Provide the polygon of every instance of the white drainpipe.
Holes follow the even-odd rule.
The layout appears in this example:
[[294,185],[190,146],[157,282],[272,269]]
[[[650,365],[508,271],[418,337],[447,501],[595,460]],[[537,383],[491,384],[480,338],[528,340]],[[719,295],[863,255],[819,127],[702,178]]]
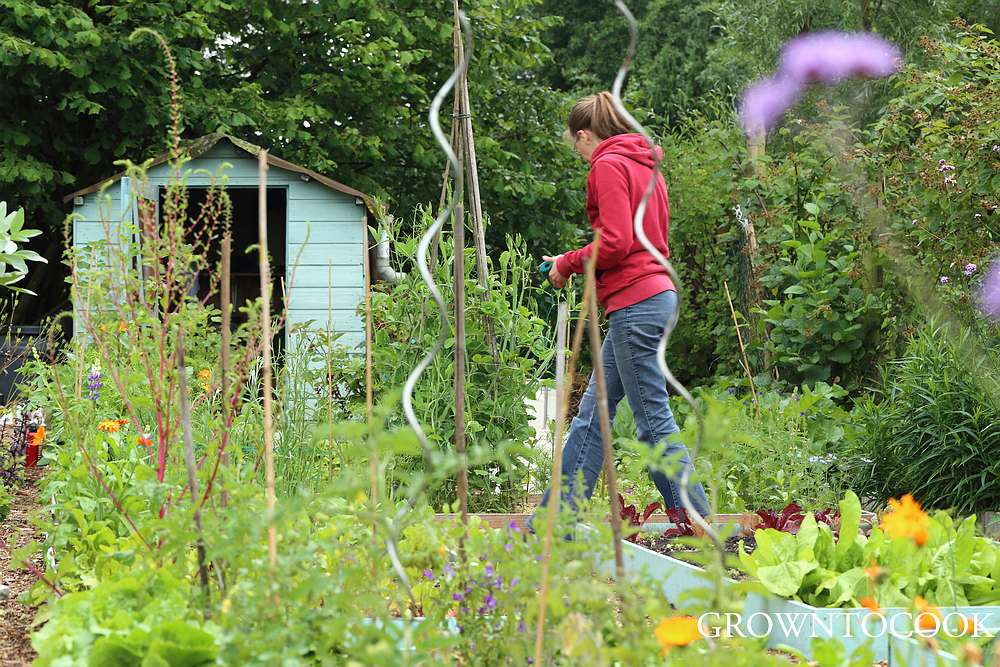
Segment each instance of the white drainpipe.
[[373,271],[375,280],[395,284],[401,281],[406,273],[395,271],[390,264],[390,248],[388,235],[386,229],[383,228],[380,240],[375,248],[375,253]]

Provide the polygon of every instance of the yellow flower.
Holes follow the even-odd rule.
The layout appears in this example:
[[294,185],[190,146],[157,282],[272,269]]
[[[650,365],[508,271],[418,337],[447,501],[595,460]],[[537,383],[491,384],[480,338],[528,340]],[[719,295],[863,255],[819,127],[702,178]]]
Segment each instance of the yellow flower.
[[118,332],[121,333],[126,333],[128,330],[128,324],[124,321],[120,321],[118,324]]
[[889,500],[890,510],[882,517],[881,528],[890,538],[910,538],[919,546],[924,546],[928,540],[928,534],[929,518],[910,494],[905,494],[900,502],[894,499]]
[[691,616],[680,616],[662,619],[655,629],[655,636],[665,655],[672,648],[680,646],[686,646],[702,637],[698,627],[698,620]]
[[355,501],[359,503],[365,503],[367,500],[367,495],[363,491],[359,490],[356,494]]
[[204,383],[206,383],[211,380],[212,376],[211,370],[206,368],[199,371],[197,375],[198,379]]
[[98,430],[108,433],[115,433],[119,431],[121,427],[125,422],[125,420],[103,420],[97,425]]
[[943,621],[943,617],[939,608],[931,605],[922,597],[918,595],[914,598],[914,602],[917,612],[917,625],[920,630],[934,631],[940,628]]

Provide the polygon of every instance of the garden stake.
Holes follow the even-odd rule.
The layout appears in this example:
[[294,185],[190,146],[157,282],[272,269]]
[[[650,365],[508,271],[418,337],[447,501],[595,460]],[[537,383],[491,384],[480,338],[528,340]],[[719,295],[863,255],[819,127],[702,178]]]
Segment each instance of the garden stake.
[[[465,173],[463,167],[464,152],[469,138],[463,123],[457,134],[458,144],[455,148],[458,162],[455,172],[455,201],[452,214],[453,228],[453,280],[455,323],[454,375],[454,422],[454,437],[455,451],[459,459],[457,490],[463,533],[459,546],[460,561],[465,562],[465,541],[468,525],[468,484],[465,429],[465,380],[466,346],[465,323],[465,214],[464,205]],[[454,0],[454,38],[456,67],[464,60],[458,0]],[[454,92],[455,106],[461,112],[463,100],[461,93],[467,70],[467,64],[460,75]]]
[[[673,266],[649,240],[643,226],[646,206],[655,189],[661,159],[653,139],[645,129],[626,109],[621,98],[621,93],[625,78],[635,57],[638,38],[638,23],[623,0],[615,0],[615,5],[629,23],[630,39],[625,58],[615,78],[612,95],[615,108],[639,134],[645,138],[650,148],[654,165],[649,183],[636,211],[634,221],[634,231],[641,244],[665,270],[673,282],[679,298],[681,292],[681,282]],[[679,319],[681,302],[678,297],[678,306],[672,318],[667,324],[657,349],[657,359],[661,372],[667,381],[684,399],[691,407],[697,426],[696,442],[690,453],[691,465],[680,474],[680,496],[682,505],[692,521],[710,538],[715,547],[720,576],[716,577],[716,595],[720,600],[723,594],[723,580],[725,551],[720,538],[704,517],[692,505],[688,491],[691,470],[704,441],[705,433],[704,416],[688,390],[674,376],[666,362],[665,355],[669,338]]]
[[196,546],[199,577],[207,606],[209,591],[208,572],[206,568],[204,538],[202,531],[200,504],[198,502],[198,492],[190,409],[188,392],[184,345],[184,332],[181,328],[178,332],[176,353],[178,371],[180,415],[184,448],[184,456],[192,502],[194,508],[192,517],[198,537]]
[[[471,105],[468,86],[468,66],[456,85],[454,123],[458,128],[462,151],[459,159],[468,172],[468,184],[473,224],[473,238],[475,249],[476,272],[481,291],[481,298],[485,303],[490,301],[485,233],[474,134],[471,118]],[[493,320],[489,315],[483,315],[483,321],[495,369],[499,367],[500,359]],[[453,0],[455,53],[457,66],[463,48],[461,27],[459,19],[460,11],[460,0]],[[456,173],[456,189],[462,188],[463,184]],[[460,202],[463,193],[459,192]]]
[[742,356],[743,366],[748,378],[758,419],[761,417],[761,411],[757,393],[749,362],[741,332],[741,328],[746,325],[739,324],[728,286],[728,281],[724,280],[724,287],[734,324]]
[[272,349],[270,311],[271,291],[272,289],[268,257],[267,232],[267,196],[266,184],[268,167],[266,150],[261,149],[258,155],[258,206],[259,264],[262,305],[261,322],[261,330],[263,350],[263,362],[262,369],[264,449],[268,529],[268,552],[270,568],[277,569],[277,538],[276,527],[274,523],[276,502],[275,493],[275,475],[273,455],[272,380]]
[[[601,351],[601,340],[596,299],[591,299],[588,304],[589,314],[588,324],[599,419],[604,455],[605,478],[610,504],[612,529],[617,581],[624,582],[624,566],[621,539],[621,507],[618,496],[616,474],[606,382]],[[590,257],[585,260],[588,277],[595,274],[596,269],[598,245],[600,234],[599,229],[596,234]]]
[[545,530],[543,536],[542,571],[538,597],[539,603],[538,621],[536,627],[534,664],[539,665],[543,664],[542,659],[544,639],[544,630],[549,584],[554,525],[561,497],[562,475],[561,471],[563,446],[562,442],[575,370],[580,350],[589,310],[589,302],[595,298],[596,290],[594,276],[588,275],[585,282],[582,301],[565,376],[561,386],[557,384],[557,394],[560,400],[558,407],[556,426],[553,445],[552,480],[545,517]]
[[[418,246],[417,263],[421,276],[438,307],[441,326],[438,338],[430,350],[417,364],[408,377],[403,389],[402,404],[405,417],[421,445],[426,460],[430,460],[431,448],[413,408],[412,397],[416,383],[443,346],[448,332],[448,316],[447,307],[427,265],[427,253],[430,243],[454,209],[455,197],[454,192],[447,208],[441,211],[433,223],[422,236]],[[459,167],[456,156],[441,129],[440,122],[440,108],[444,99],[464,71],[472,51],[470,25],[464,14],[460,14],[461,23],[468,37],[469,45],[460,62],[434,97],[428,114],[429,123],[436,140],[457,173]],[[415,600],[410,582],[398,554],[396,544],[401,522],[412,509],[423,492],[426,483],[422,477],[390,522],[385,539],[386,547],[394,569],[409,598],[415,605]]]
[[[221,334],[220,357],[221,369],[220,374],[223,422],[227,426],[230,422],[230,406],[228,398],[229,389],[231,321],[231,246],[232,238],[231,233],[228,229],[223,236],[221,247],[222,258],[221,267]],[[225,471],[221,483],[220,504],[224,510],[228,505],[228,493],[226,476],[229,466],[229,457],[226,449],[229,433],[229,429],[224,426],[221,433],[220,444],[221,465]]]

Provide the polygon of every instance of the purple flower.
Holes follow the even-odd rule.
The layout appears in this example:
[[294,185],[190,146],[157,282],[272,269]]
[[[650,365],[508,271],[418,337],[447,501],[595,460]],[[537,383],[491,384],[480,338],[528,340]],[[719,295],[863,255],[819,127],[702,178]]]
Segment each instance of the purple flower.
[[511,587],[516,587],[519,582],[519,578],[515,577],[511,579],[510,584]]
[[798,36],[786,43],[781,52],[779,71],[790,78],[803,83],[813,83],[834,84],[853,76],[876,78],[888,76],[898,70],[901,63],[900,52],[896,46],[871,33],[847,33],[827,31]]
[[524,621],[522,620],[518,622],[517,631],[522,633],[526,631],[526,627]]
[[459,602],[464,600],[464,595],[461,593],[456,593],[453,593],[452,598],[454,601],[458,601]]
[[491,610],[495,609],[497,605],[497,599],[491,594],[493,593],[488,593],[484,599],[484,603],[487,608]]
[[494,584],[496,588],[502,588],[503,582],[503,577],[498,575]]
[[430,569],[426,569],[423,571],[423,575],[426,579],[430,580],[434,580],[435,578],[434,574],[433,573]]
[[504,546],[505,551],[509,553],[510,552],[511,552],[513,547],[512,543],[508,542]]
[[993,319],[1000,320],[1000,260],[994,261],[988,271],[979,293],[979,301],[980,308],[984,314]]
[[493,576],[495,571],[492,565],[491,564],[487,564],[484,569],[484,572],[487,577],[491,577]]
[[956,169],[953,165],[946,163],[945,159],[940,159],[938,165],[937,171],[941,172],[948,171],[952,171]]
[[917,219],[913,219],[910,224],[915,226],[918,224],[918,220]]
[[946,276],[941,276],[940,279],[940,283],[942,284],[946,284],[949,282],[949,278]]
[[752,134],[768,130],[775,126],[787,109],[794,105],[802,92],[802,85],[796,80],[781,76],[762,79],[754,84],[744,92],[740,107],[740,113],[745,131]]
[[521,528],[517,522],[513,520],[508,524],[508,529],[516,533],[520,533],[521,532]]
[[99,398],[100,389],[103,386],[101,373],[97,366],[92,366],[88,375],[88,382],[87,386],[90,393],[89,397],[91,400],[96,402]]
[[965,267],[963,272],[966,277],[968,277],[972,275],[976,272],[978,268],[976,264],[972,263],[968,263]]
[[455,575],[455,571],[451,563],[447,562],[443,567],[443,571],[447,579],[451,579]]

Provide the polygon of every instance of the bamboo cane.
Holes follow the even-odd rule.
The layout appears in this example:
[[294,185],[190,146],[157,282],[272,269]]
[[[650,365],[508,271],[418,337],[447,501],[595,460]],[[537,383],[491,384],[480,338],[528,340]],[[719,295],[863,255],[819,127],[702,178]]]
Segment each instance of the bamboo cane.
[[569,410],[569,401],[574,375],[589,312],[589,301],[597,297],[594,276],[588,276],[585,283],[583,297],[573,340],[572,347],[563,382],[557,386],[557,394],[560,398],[553,447],[552,478],[545,518],[545,530],[543,535],[542,572],[538,597],[539,603],[538,621],[536,627],[534,664],[541,666],[544,642],[544,629],[549,589],[554,524],[561,498],[563,440],[567,414]]
[[[617,489],[617,483],[606,382],[603,365],[596,299],[591,299],[588,304],[589,310],[589,322],[590,342],[596,389],[597,405],[604,455],[605,481],[610,501],[612,530],[617,582],[624,582],[624,567],[621,534],[621,509]],[[594,276],[596,269],[597,249],[600,235],[599,230],[595,236],[590,259],[585,260],[588,278]]]
[[177,356],[180,414],[184,451],[184,456],[192,502],[194,506],[193,519],[197,534],[197,542],[196,547],[199,578],[207,603],[208,589],[208,573],[206,563],[205,547],[201,521],[201,512],[198,493],[196,467],[194,452],[193,437],[187,379],[187,372],[185,360],[184,333],[182,329],[178,334],[176,351]]
[[743,366],[749,382],[758,419],[761,415],[761,411],[757,393],[741,331],[742,325],[738,321],[736,313],[728,286],[728,281],[724,281],[724,287],[731,313],[734,323],[742,356]]
[[231,247],[232,239],[231,232],[227,230],[222,239],[221,250],[222,257],[221,266],[221,343],[220,358],[221,370],[220,374],[223,418],[223,433],[220,439],[221,455],[221,463],[224,471],[221,483],[220,505],[225,509],[228,505],[228,498],[227,479],[229,464],[229,457],[226,448],[228,437],[228,431],[225,427],[229,422],[231,407],[229,397],[229,376],[231,369],[230,351],[231,339]]
[[275,523],[276,500],[275,493],[275,475],[273,451],[272,376],[272,349],[270,311],[271,292],[272,288],[269,267],[267,236],[267,152],[262,149],[258,154],[258,211],[259,265],[262,305],[261,320],[262,350],[263,360],[262,367],[265,473],[268,531],[268,551],[269,563],[272,569],[277,568],[277,533]]

